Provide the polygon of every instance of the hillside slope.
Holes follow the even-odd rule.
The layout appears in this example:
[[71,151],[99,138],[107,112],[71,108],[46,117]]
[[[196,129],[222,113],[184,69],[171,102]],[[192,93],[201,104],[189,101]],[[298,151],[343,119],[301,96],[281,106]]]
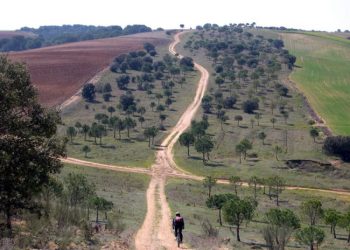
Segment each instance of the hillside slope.
[[170,42],[163,33],[157,33],[151,33],[96,40],[80,42],[48,47],[9,54],[10,59],[26,63],[32,77],[32,81],[38,89],[40,102],[46,106],[54,106],[59,104],[77,92],[85,82],[89,81],[97,72],[108,66],[115,57],[123,53],[140,49],[146,41],[156,45]]

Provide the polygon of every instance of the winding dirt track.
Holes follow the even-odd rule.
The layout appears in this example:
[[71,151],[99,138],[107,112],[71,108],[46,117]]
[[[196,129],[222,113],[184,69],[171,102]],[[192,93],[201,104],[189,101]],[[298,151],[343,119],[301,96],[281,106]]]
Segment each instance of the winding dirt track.
[[[200,71],[201,75],[193,102],[188,107],[181,117],[176,125],[171,131],[169,135],[165,138],[156,154],[156,162],[150,169],[138,168],[97,163],[71,158],[62,159],[63,162],[68,163],[103,169],[107,169],[117,171],[147,174],[152,176],[147,192],[147,213],[142,226],[136,234],[135,243],[135,248],[141,250],[150,249],[154,250],[159,249],[178,249],[175,243],[174,237],[171,230],[171,215],[169,206],[166,199],[165,190],[165,186],[167,178],[172,177],[201,181],[205,177],[193,175],[178,167],[174,161],[172,150],[179,137],[190,125],[191,121],[199,107],[207,87],[208,83],[209,74],[207,70],[199,64],[195,63],[196,69]],[[285,189],[292,190],[296,190],[315,191],[349,196],[350,192],[346,190],[332,190],[290,186]],[[175,47],[180,41],[180,36],[186,32],[182,32],[175,35],[174,40],[169,46],[169,50],[172,54],[176,55]],[[217,183],[224,184],[230,184],[227,180],[220,179]],[[248,186],[248,183],[243,181],[242,186]],[[181,58],[180,54],[178,57]]]
[[[190,104],[168,136],[165,138],[157,152],[156,159],[156,163],[151,167],[152,177],[147,193],[147,212],[146,217],[142,226],[136,235],[135,242],[136,249],[177,249],[171,229],[171,218],[170,209],[166,199],[165,190],[165,185],[167,177],[172,176],[193,179],[193,176],[178,172],[176,169],[176,165],[173,159],[172,151],[173,147],[181,134],[183,132],[190,126],[191,121],[199,107],[207,87],[209,75],[208,71],[200,65],[195,64],[196,69],[200,71],[201,76],[193,102]],[[170,44],[169,49],[170,53],[176,55],[175,47],[180,41],[180,35],[185,32],[182,32],[175,35],[175,40]],[[194,177],[197,179],[202,179],[199,177]]]

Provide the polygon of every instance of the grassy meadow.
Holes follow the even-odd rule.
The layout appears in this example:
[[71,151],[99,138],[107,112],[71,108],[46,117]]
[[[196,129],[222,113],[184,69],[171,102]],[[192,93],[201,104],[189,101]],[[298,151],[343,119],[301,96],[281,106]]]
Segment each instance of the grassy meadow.
[[286,47],[291,53],[297,57],[297,63],[298,67],[293,71],[290,77],[307,97],[313,107],[335,134],[346,135],[350,135],[350,73],[349,69],[350,63],[350,41],[344,38],[324,33],[310,32],[304,33],[281,33],[280,35],[284,41]]

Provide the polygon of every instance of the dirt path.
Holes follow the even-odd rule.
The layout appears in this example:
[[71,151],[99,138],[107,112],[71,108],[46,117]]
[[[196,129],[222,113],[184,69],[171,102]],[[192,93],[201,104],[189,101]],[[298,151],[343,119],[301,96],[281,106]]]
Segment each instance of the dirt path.
[[[181,134],[183,132],[190,126],[191,121],[199,107],[207,86],[209,75],[206,69],[199,65],[195,64],[196,69],[200,71],[201,76],[193,102],[188,107],[180,118],[178,122],[161,144],[160,149],[157,153],[156,158],[156,162],[152,167],[152,178],[147,193],[147,213],[143,225],[136,235],[135,242],[136,249],[160,249],[164,248],[169,249],[177,249],[171,229],[171,218],[170,209],[166,199],[165,188],[166,179],[170,176],[183,178],[200,179],[200,177],[191,176],[177,171],[175,163],[173,159],[172,152],[173,147]],[[170,53],[176,55],[175,47],[180,41],[180,35],[185,32],[182,32],[175,35],[174,40],[170,45],[169,48]]]

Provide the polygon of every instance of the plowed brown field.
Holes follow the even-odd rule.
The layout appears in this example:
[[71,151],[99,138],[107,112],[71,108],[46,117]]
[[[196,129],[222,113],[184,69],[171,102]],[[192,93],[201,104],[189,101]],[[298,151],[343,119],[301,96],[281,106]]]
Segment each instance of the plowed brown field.
[[164,44],[170,41],[163,36],[152,33],[147,34],[139,34],[128,36],[71,43],[20,52],[14,52],[9,54],[10,59],[23,62],[27,64],[33,83],[38,88],[40,102],[46,106],[54,106],[60,104],[67,99],[75,94],[81,87],[85,83],[100,71],[109,65],[113,59],[120,54],[140,49],[146,41],[156,45]]

